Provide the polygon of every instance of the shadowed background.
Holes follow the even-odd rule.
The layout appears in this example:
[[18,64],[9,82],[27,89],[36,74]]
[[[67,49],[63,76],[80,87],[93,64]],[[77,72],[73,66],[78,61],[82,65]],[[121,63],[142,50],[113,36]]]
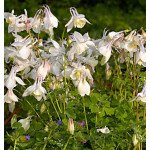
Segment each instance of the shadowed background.
[[[144,30],[146,26],[146,0],[92,0],[94,1],[88,0],[34,0],[5,0],[4,4],[4,8],[5,12],[10,12],[14,9],[15,13],[13,14],[17,15],[24,14],[24,9],[26,9],[28,13],[28,17],[34,17],[35,14],[38,9],[42,8],[43,3],[44,4],[48,4],[49,5],[52,12],[58,19],[60,21],[57,29],[54,29],[55,37],[57,38],[61,37],[62,33],[64,29],[64,25],[69,21],[71,16],[70,13],[69,8],[72,7],[76,7],[78,11],[79,14],[84,14],[88,20],[92,23],[91,25],[87,24],[86,24],[84,28],[80,29],[73,29],[70,33],[76,30],[82,33],[84,33],[88,32],[91,38],[99,38],[103,35],[102,34],[105,27],[111,31],[118,31],[126,29],[135,29],[139,30],[142,26]],[[10,45],[11,42],[13,42],[13,38],[11,34],[8,34],[8,25],[9,24],[5,23],[5,45]],[[42,32],[41,37],[42,38],[47,39],[47,35],[43,33]],[[23,32],[25,33],[21,33],[23,36],[27,35],[27,33]]]

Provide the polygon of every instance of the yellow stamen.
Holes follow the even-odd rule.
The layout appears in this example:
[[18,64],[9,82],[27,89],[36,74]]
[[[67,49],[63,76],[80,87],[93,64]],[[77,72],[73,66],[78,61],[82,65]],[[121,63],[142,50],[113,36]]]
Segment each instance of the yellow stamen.
[[78,25],[82,26],[82,22],[80,21],[78,21]]
[[132,48],[136,47],[136,44],[134,43],[133,42],[131,46]]
[[76,77],[79,78],[80,78],[80,74],[79,70],[76,74]]
[[8,24],[9,23],[11,23],[13,22],[9,19],[7,19]]

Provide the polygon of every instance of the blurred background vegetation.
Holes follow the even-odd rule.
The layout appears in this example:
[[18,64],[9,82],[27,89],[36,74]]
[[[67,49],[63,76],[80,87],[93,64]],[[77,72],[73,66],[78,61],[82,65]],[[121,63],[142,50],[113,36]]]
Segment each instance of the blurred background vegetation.
[[[4,3],[4,8],[5,12],[11,12],[14,8],[15,14],[15,15],[19,15],[24,13],[24,9],[26,9],[28,13],[28,17],[34,17],[35,14],[38,9],[42,8],[43,3],[44,4],[48,4],[53,14],[57,17],[60,22],[59,23],[59,27],[56,29],[54,29],[55,35],[60,38],[64,29],[64,25],[70,20],[70,15],[69,8],[72,7],[76,7],[78,11],[79,14],[85,14],[86,18],[92,23],[91,25],[87,24],[85,26],[83,29],[75,29],[70,32],[72,32],[75,30],[82,32],[80,33],[84,33],[88,32],[91,38],[99,38],[103,35],[102,34],[105,27],[111,31],[118,31],[126,29],[135,29],[139,30],[141,27],[146,28],[146,0],[5,0]],[[5,28],[5,37],[4,41],[5,41],[4,45],[9,45],[13,42],[13,38],[11,34],[8,34],[8,25],[6,22],[4,26]],[[42,37],[47,39],[46,35],[43,34]],[[28,34],[24,33],[22,33],[26,35]]]

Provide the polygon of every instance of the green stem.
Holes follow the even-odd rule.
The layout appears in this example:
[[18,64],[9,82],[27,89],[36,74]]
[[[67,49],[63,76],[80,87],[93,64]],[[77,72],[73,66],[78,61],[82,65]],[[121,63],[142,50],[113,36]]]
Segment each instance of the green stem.
[[42,150],[45,150],[46,146],[48,142],[48,138],[49,139],[52,132],[52,130],[51,130],[45,143]]
[[15,138],[14,149],[15,150],[16,148],[17,140]]
[[62,119],[60,118],[56,108],[54,104],[53,100],[50,94],[48,95],[50,95],[50,99],[53,106],[59,119],[60,120]]
[[52,121],[52,116],[50,114],[47,104],[46,105],[45,100],[43,100],[43,102],[46,107],[47,112],[50,120]]
[[139,117],[138,110],[138,102],[136,102],[137,115],[137,121],[139,121]]
[[56,103],[58,108],[60,112],[61,114],[62,112],[57,99],[56,97],[56,93],[55,95]]
[[66,94],[67,87],[66,82],[66,69],[65,71],[66,67],[66,54],[65,52],[64,61],[64,77],[65,91],[65,95],[63,103],[64,107],[64,116],[65,114],[65,108]]
[[64,28],[61,41],[61,47],[63,43],[64,34],[65,32],[65,28]]
[[83,102],[84,112],[86,125],[87,131],[88,133],[88,124],[86,114],[85,105],[85,101],[83,96]]
[[143,120],[145,120],[146,116],[145,118],[146,106],[144,103],[144,109],[143,116]]
[[25,98],[26,101],[31,107],[36,114],[44,125],[46,125],[43,120],[42,120],[40,116],[36,111],[29,101],[26,99]]
[[68,146],[69,141],[72,136],[71,134],[67,141],[67,143],[66,143],[64,148],[62,149],[65,150],[66,150],[67,144]]

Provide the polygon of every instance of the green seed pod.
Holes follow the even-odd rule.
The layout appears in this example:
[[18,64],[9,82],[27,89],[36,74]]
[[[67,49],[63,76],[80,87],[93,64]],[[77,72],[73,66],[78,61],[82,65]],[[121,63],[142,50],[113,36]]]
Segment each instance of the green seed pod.
[[40,109],[40,112],[43,113],[46,109],[46,107],[44,103],[43,103]]

